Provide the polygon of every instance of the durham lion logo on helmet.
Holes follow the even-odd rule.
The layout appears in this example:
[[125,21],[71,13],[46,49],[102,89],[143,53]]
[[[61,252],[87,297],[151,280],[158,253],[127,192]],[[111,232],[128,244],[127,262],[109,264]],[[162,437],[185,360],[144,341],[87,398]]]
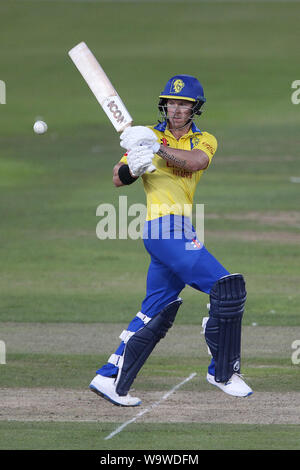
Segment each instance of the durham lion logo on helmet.
[[182,79],[177,79],[172,82],[171,88],[171,92],[178,93],[180,93],[183,88],[184,88],[185,84]]

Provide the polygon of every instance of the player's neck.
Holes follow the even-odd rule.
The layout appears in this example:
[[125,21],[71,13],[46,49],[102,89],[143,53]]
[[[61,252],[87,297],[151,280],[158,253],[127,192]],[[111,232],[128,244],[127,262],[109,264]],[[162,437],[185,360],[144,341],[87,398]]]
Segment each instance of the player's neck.
[[173,135],[176,139],[177,140],[178,140],[190,130],[191,126],[191,122],[187,124],[184,127],[176,129],[177,128],[171,128],[170,124],[170,122],[168,126],[169,130]]

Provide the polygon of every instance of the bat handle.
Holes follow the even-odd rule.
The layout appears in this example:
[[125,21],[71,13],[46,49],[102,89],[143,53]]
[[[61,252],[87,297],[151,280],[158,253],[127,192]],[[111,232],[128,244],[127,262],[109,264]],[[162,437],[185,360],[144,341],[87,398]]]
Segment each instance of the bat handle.
[[132,126],[132,121],[129,122],[125,125],[124,126],[119,132],[122,132],[127,128]]
[[146,171],[151,173],[155,171],[156,169],[156,167],[155,166],[151,164],[147,169],[148,170]]

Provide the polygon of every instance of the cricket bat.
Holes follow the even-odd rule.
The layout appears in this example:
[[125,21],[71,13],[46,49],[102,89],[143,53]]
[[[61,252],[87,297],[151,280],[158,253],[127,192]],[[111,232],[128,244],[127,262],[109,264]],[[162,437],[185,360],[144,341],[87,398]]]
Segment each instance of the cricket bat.
[[[127,127],[132,125],[133,120],[126,107],[101,66],[85,42],[80,42],[68,52],[68,54],[84,79],[100,105],[113,125],[117,132],[122,132]],[[153,172],[156,168],[151,164],[146,171]]]

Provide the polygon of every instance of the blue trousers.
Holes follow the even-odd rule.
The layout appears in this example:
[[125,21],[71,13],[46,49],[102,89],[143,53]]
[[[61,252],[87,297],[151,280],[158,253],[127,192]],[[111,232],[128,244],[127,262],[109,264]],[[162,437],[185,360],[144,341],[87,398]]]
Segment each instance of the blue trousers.
[[[156,315],[169,303],[177,299],[181,291],[188,285],[208,295],[214,283],[222,277],[230,274],[214,257],[197,238],[195,231],[189,219],[183,216],[169,215],[145,223],[143,239],[145,247],[151,258],[147,276],[147,283],[146,296],[142,302],[140,312],[148,318],[152,318]],[[124,352],[125,344],[123,339],[118,348],[105,365],[98,369],[96,373],[106,376],[115,376],[118,372],[118,361]],[[141,315],[136,315],[128,325],[127,334],[133,334],[145,325]],[[212,360],[208,370],[213,376],[214,372],[214,361]]]

